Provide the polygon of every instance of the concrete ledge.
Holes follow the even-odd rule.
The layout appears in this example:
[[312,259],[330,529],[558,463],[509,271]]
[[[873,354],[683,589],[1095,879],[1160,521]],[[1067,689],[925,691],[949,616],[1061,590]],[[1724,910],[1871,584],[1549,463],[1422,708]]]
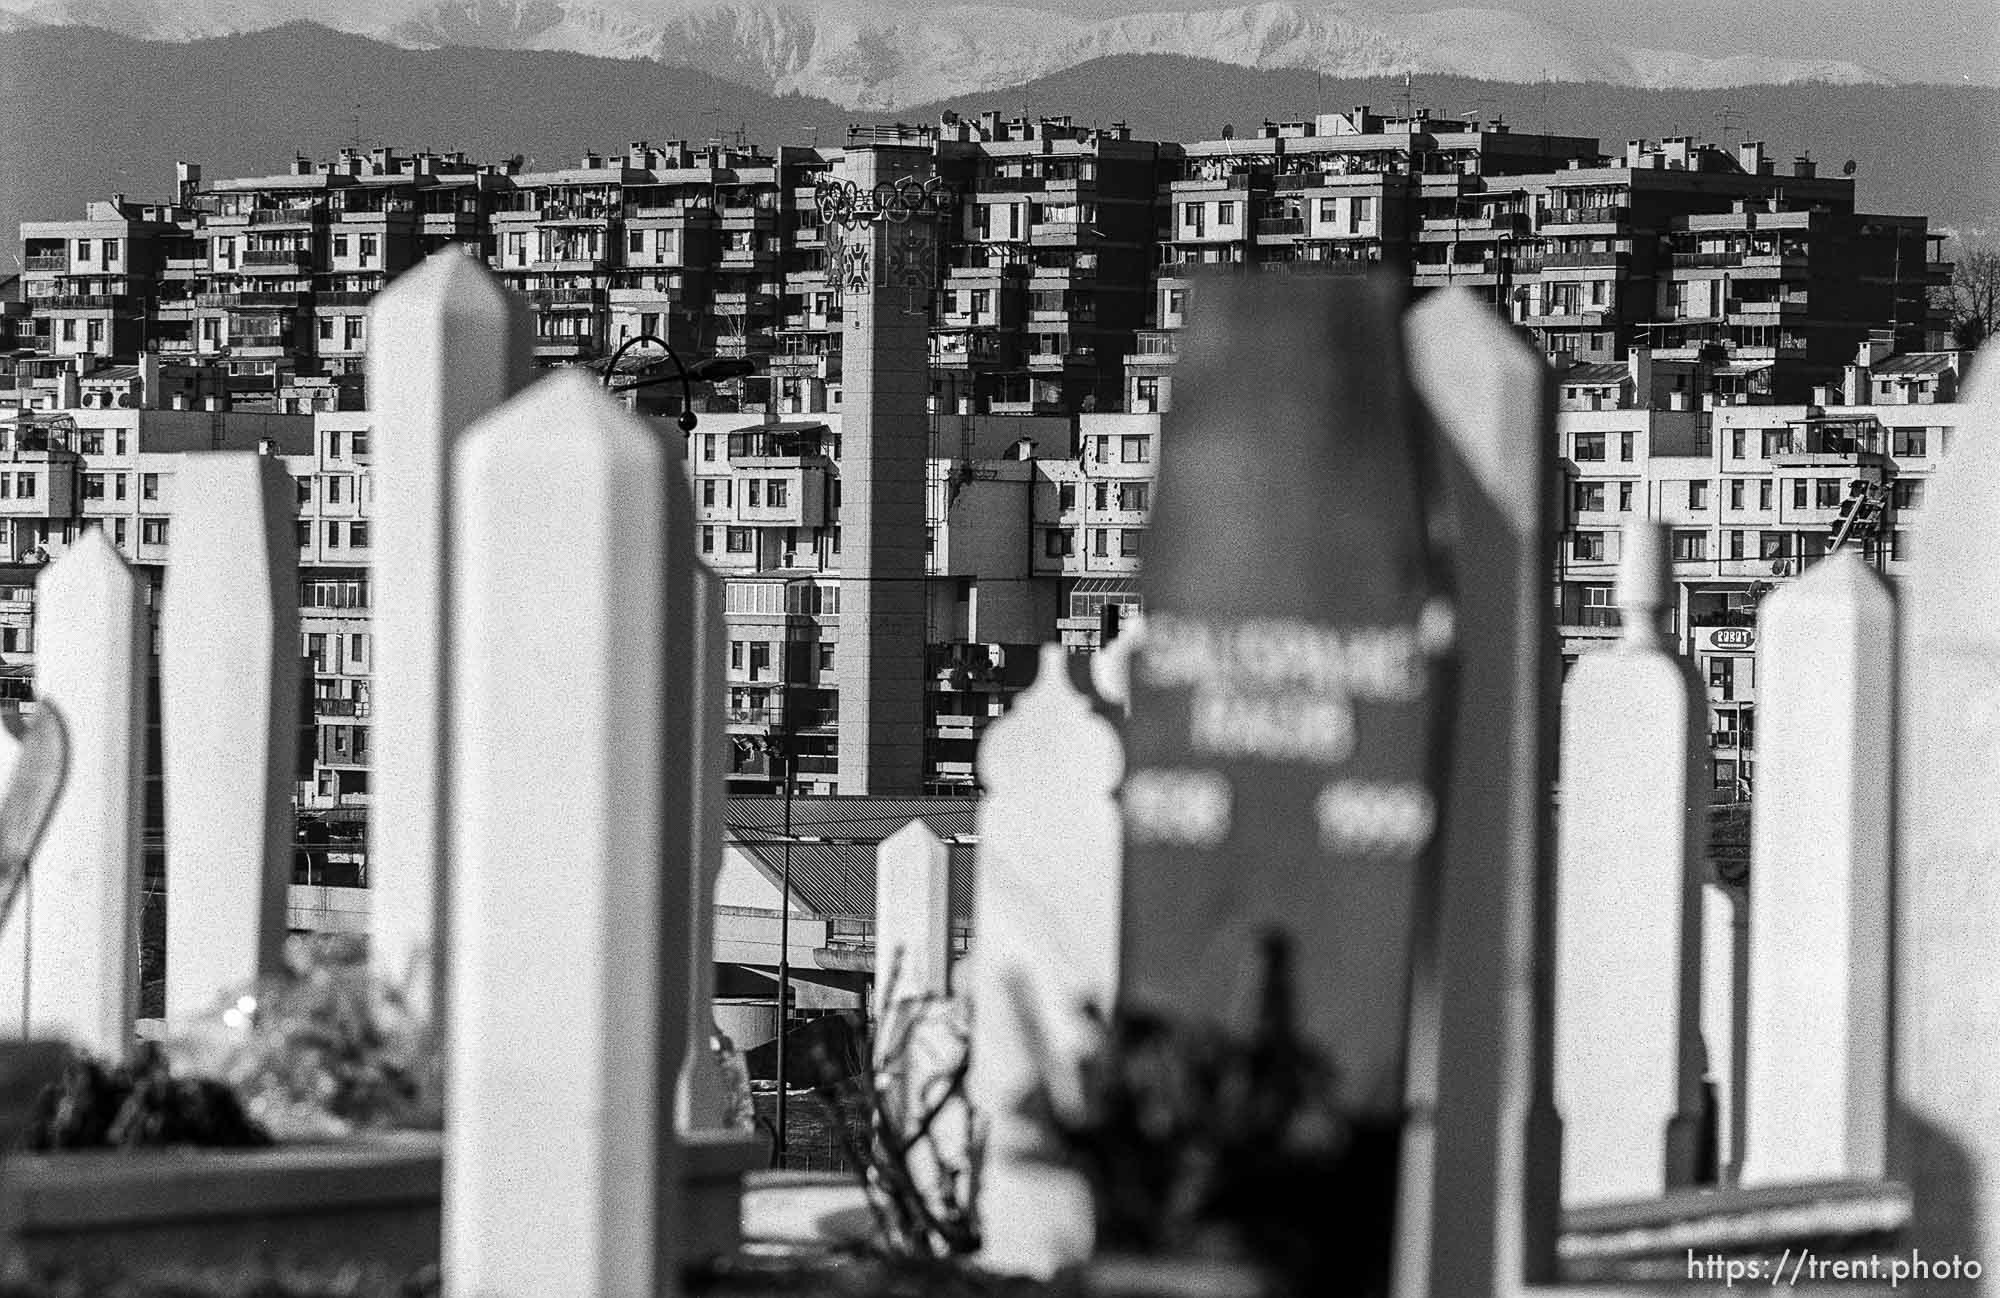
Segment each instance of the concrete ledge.
[[[34,1264],[131,1269],[176,1265],[212,1265],[267,1256],[307,1261],[361,1260],[395,1271],[412,1271],[438,1261],[443,1140],[439,1133],[393,1133],[334,1143],[245,1150],[179,1150],[15,1155],[0,1168],[0,1220]],[[762,1137],[737,1132],[706,1132],[687,1138],[684,1211],[690,1260],[732,1252],[741,1242],[744,1175],[766,1164],[768,1152]]]

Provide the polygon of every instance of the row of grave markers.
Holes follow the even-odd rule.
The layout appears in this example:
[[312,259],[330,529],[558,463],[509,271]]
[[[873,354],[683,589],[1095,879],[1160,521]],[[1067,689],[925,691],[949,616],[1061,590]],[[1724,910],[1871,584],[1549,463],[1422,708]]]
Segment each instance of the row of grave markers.
[[[1259,284],[1255,299],[1206,288],[1161,491],[1145,633],[1083,693],[1056,651],[982,746],[970,1092],[991,1123],[982,1207],[988,1263],[1041,1272],[1089,1254],[1087,1191],[1037,1160],[1016,1101],[1041,1079],[1061,1091],[1085,1043],[1074,1007],[1122,996],[1191,1014],[1231,1014],[1254,935],[1273,921],[1291,928],[1308,981],[1301,1011],[1346,1070],[1352,1107],[1402,1116],[1398,1294],[1484,1294],[1551,1279],[1560,1206],[1653,1195],[1692,1179],[1700,1077],[1749,1079],[1725,1104],[1729,1160],[1758,1182],[1895,1174],[1917,1193],[1917,1243],[1978,1255],[2000,1227],[2000,1083],[1976,1035],[2000,1007],[1994,712],[2000,709],[2000,570],[1983,558],[1999,512],[1994,384],[1933,493],[1909,610],[1851,558],[1830,559],[1765,604],[1749,946],[1699,875],[1701,699],[1657,628],[1666,568],[1655,534],[1635,527],[1619,592],[1626,633],[1560,685],[1544,561],[1552,538],[1549,379],[1543,362],[1470,298],[1441,293],[1409,312],[1373,288]],[[675,1277],[677,1128],[713,1126],[723,1106],[707,1054],[708,910],[721,847],[719,585],[694,556],[682,446],[572,372],[528,386],[523,308],[469,258],[441,254],[377,299],[370,389],[379,394],[374,959],[449,1014],[445,1275],[451,1294],[667,1293]],[[291,858],[288,800],[299,666],[287,481],[273,460],[225,453],[188,457],[159,634],[168,839],[170,1015],[275,967]],[[38,695],[63,716],[73,759],[24,905],[0,943],[9,1017],[114,1054],[131,1040],[145,622],[133,574],[90,534],[42,576]],[[942,853],[914,829],[884,847],[881,927],[878,968],[906,965],[914,991],[943,989]],[[1312,510],[1273,506],[1301,482],[1333,497]],[[1232,509],[1192,507],[1219,478],[1233,482]],[[1366,367],[1307,362],[1363,348]],[[1346,563],[1345,586],[1308,577]]]

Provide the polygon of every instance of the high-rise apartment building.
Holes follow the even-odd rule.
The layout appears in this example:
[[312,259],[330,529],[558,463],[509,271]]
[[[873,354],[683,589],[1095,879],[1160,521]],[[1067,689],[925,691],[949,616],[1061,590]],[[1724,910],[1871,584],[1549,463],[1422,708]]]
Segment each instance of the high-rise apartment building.
[[[253,417],[299,421],[276,445],[299,460],[308,642],[320,703],[306,802],[363,797],[366,760],[366,399],[361,374],[372,294],[419,259],[450,246],[482,259],[532,306],[541,364],[591,363],[640,336],[665,340],[681,357],[752,356],[759,372],[698,390],[701,421],[689,441],[700,553],[726,579],[733,786],[903,793],[970,790],[977,735],[1027,677],[1038,641],[1094,645],[1107,604],[1132,611],[1178,338],[1204,274],[1402,272],[1418,290],[1451,285],[1481,294],[1545,350],[1558,368],[1570,506],[1556,596],[1572,651],[1601,635],[1619,528],[1627,517],[1665,518],[1674,529],[1682,633],[1705,664],[1729,658],[1760,592],[1824,551],[1847,501],[1871,502],[1867,525],[1844,539],[1895,572],[1901,519],[1921,504],[1921,476],[1946,435],[1961,358],[1926,352],[1926,290],[1940,275],[1923,218],[1859,214],[1852,183],[1797,160],[1781,171],[1754,142],[1726,152],[1683,137],[1603,153],[1593,138],[1512,132],[1503,124],[1361,108],[1183,145],[1053,118],[947,117],[935,127],[856,127],[839,148],[641,142],[552,171],[449,154],[354,150],[274,176],[211,180],[184,163],[169,201],[92,203],[81,221],[26,223],[17,306],[0,305],[14,348],[0,367],[1,398],[164,455],[232,442]],[[0,558],[22,566],[97,522],[142,566],[159,564],[170,520],[134,493],[147,473],[86,438],[81,447],[12,447],[39,495],[0,497]],[[868,208],[907,175],[942,187],[925,267],[854,295],[850,259],[868,228],[843,226],[822,182],[850,185]],[[0,599],[0,665],[24,670],[31,604]],[[1722,667],[1713,732],[1750,734],[1744,676]],[[869,748],[895,747],[867,782],[855,773],[865,712]],[[1880,413],[1904,393],[1937,404],[1923,421]]]

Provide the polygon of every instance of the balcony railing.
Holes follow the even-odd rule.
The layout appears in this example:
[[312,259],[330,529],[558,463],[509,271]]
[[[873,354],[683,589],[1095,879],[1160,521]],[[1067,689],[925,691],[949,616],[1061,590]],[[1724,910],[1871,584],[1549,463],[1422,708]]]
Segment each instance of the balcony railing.
[[68,270],[69,260],[65,254],[32,255],[25,259],[25,269],[29,272],[64,272]]
[[1303,218],[1293,217],[1263,218],[1256,221],[1256,234],[1261,237],[1271,237],[1301,235],[1305,229],[1305,222]]
[[305,249],[250,249],[242,254],[242,264],[247,267],[297,267],[310,261],[310,252]]
[[255,225],[312,223],[324,218],[326,209],[319,203],[299,207],[258,209],[249,214],[250,224]]

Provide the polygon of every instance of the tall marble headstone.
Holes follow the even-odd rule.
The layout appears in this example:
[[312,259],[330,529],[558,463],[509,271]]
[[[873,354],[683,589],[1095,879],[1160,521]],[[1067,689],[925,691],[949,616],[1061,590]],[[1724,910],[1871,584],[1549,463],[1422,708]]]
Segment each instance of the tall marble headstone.
[[1385,279],[1300,280],[1270,283],[1215,280],[1197,286],[1192,333],[1165,438],[1144,586],[1147,626],[1130,668],[1121,995],[1128,1006],[1249,1030],[1260,972],[1259,941],[1274,929],[1290,937],[1300,1031],[1332,1059],[1342,1108],[1379,1128],[1403,1113],[1409,979],[1435,894],[1433,837],[1440,815],[1442,683],[1454,631],[1427,530],[1429,445],[1405,376],[1399,287]]
[[841,293],[843,320],[842,398],[840,651],[835,666],[839,692],[838,791],[842,794],[908,794],[922,789],[925,647],[926,498],[930,432],[928,351],[929,305],[937,258],[936,213],[908,211],[908,198],[931,172],[931,149],[912,143],[849,147],[836,174],[843,198],[828,210],[829,277]]

